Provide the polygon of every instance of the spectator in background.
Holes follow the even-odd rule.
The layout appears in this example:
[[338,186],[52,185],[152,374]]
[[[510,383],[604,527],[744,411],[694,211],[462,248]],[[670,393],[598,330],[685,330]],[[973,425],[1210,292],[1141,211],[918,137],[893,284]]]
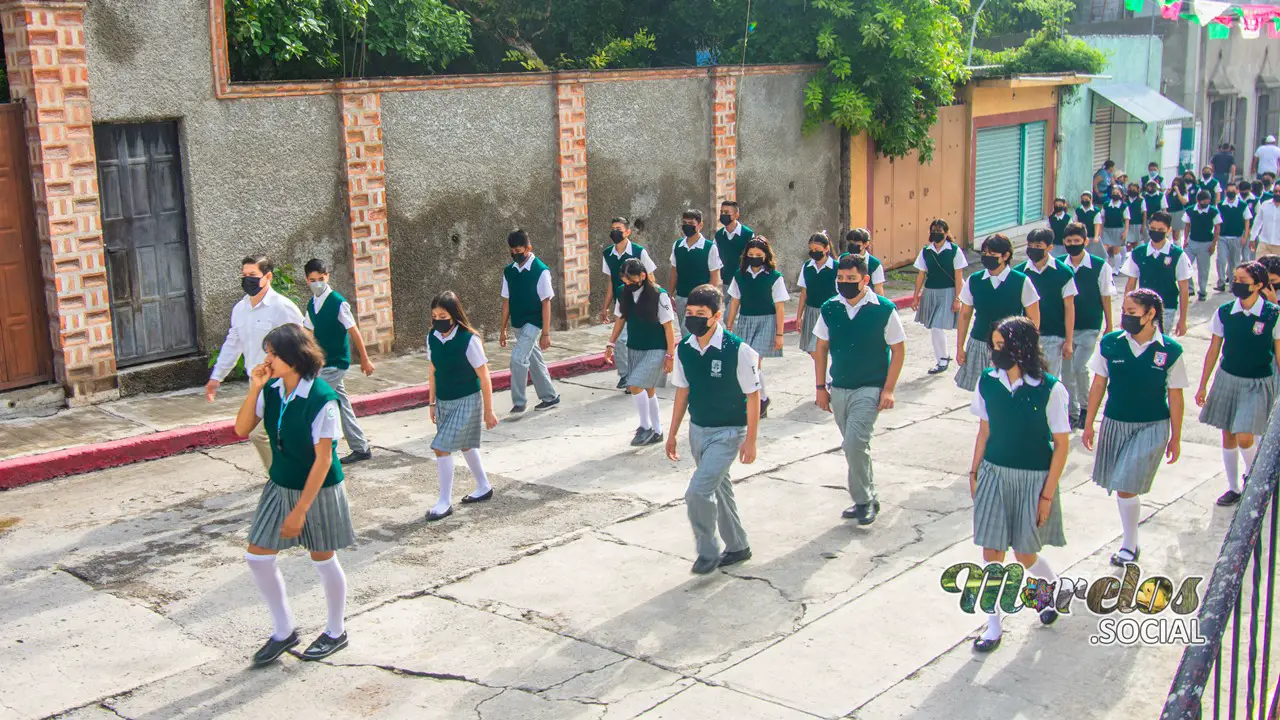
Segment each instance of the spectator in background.
[[1211,157],[1210,162],[1212,168],[1213,178],[1217,181],[1219,192],[1235,177],[1237,165],[1235,157],[1228,143],[1224,143],[1219,146],[1218,152]]
[[1252,162],[1251,171],[1254,177],[1260,178],[1265,173],[1271,172],[1273,176],[1280,172],[1280,148],[1274,135],[1268,135],[1265,139],[1265,143],[1256,149]]
[[1095,172],[1093,179],[1093,204],[1097,206],[1106,201],[1110,194],[1110,189],[1114,181],[1112,174],[1114,170],[1115,164],[1113,160],[1108,159],[1103,164],[1101,168]]

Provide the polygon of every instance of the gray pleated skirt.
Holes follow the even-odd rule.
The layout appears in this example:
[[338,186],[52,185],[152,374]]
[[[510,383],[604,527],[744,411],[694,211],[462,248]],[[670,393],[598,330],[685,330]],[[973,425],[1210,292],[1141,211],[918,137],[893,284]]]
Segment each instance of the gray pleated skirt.
[[966,359],[965,364],[960,366],[955,377],[956,386],[969,391],[974,391],[983,372],[991,365],[991,349],[988,343],[978,341],[970,337],[965,345]]
[[953,288],[927,288],[923,289],[914,321],[930,329],[954,330],[957,326],[957,314],[953,310],[956,293]]
[[354,545],[355,538],[344,483],[322,487],[309,509],[299,537],[286,539],[280,537],[281,526],[300,498],[302,490],[287,489],[268,480],[261,494],[256,512],[249,531],[249,543],[266,549],[281,550],[300,545],[313,552],[335,551]]
[[821,313],[821,309],[812,307],[806,305],[803,312],[800,329],[800,346],[801,350],[807,353],[816,353],[817,339],[813,332]]
[[1126,230],[1122,227],[1114,228],[1102,227],[1100,235],[1101,242],[1106,246],[1120,247],[1125,244],[1124,236]]
[[628,348],[629,371],[627,377],[628,386],[649,389],[658,387],[664,376],[664,362],[666,353],[665,349],[640,350]]
[[455,452],[479,447],[481,442],[483,411],[481,392],[477,391],[465,397],[452,400],[436,400],[437,432],[431,444],[431,449],[443,452]]
[[1186,225],[1183,215],[1184,211],[1170,211],[1172,218],[1171,230],[1180,231],[1184,229]]
[[1275,403],[1277,391],[1277,379],[1275,375],[1263,378],[1246,378],[1235,376],[1219,368],[1216,373],[1205,405],[1202,409],[1199,418],[1202,423],[1236,434],[1261,435],[1265,430],[1269,414]]
[[736,318],[733,332],[741,338],[762,357],[782,357],[782,350],[774,350],[774,343],[777,332],[776,314],[767,315],[740,315]]
[[1096,448],[1093,476],[1094,483],[1110,492],[1120,492],[1142,494],[1149,492],[1164,456],[1171,433],[1171,425],[1169,420],[1139,423],[1117,421],[1103,416]]
[[1012,548],[1015,552],[1026,554],[1038,553],[1044,545],[1062,546],[1066,544],[1059,491],[1055,490],[1049,516],[1044,526],[1036,526],[1039,500],[1048,476],[1048,471],[1017,469],[994,465],[984,460],[980,465],[974,502],[974,544],[983,548],[1002,551]]

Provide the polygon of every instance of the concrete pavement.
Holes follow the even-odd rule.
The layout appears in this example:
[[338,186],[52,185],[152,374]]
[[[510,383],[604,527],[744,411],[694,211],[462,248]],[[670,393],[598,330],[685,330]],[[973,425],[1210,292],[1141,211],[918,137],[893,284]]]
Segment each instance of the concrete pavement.
[[[1097,620],[1080,611],[1045,629],[1027,611],[1008,618],[1004,646],[989,658],[974,657],[968,645],[981,623],[938,588],[941,571],[956,562],[978,562],[965,475],[977,426],[950,374],[931,378],[927,332],[908,321],[908,360],[895,409],[881,415],[873,448],[883,512],[873,527],[856,528],[838,516],[849,503],[834,422],[812,404],[812,365],[789,334],[786,358],[766,361],[773,406],[762,426],[758,461],[733,468],[737,494],[755,558],[705,578],[688,574],[694,548],[681,500],[692,466],[684,436],[680,463],[667,461],[660,448],[630,449],[635,410],[605,372],[562,382],[563,407],[502,422],[481,448],[497,497],[486,506],[456,506],[455,516],[429,526],[422,519],[437,490],[425,408],[367,418],[378,458],[349,469],[348,484],[359,541],[340,556],[348,575],[350,648],[321,663],[283,662],[255,672],[245,666],[270,626],[241,558],[262,478],[253,449],[235,445],[43,483],[0,494],[0,581],[9,591],[0,608],[0,718],[245,718],[330,717],[527,719],[531,718],[760,719],[838,718],[1032,718],[1069,709],[1073,717],[1126,718],[1158,715],[1181,648],[1091,646]],[[1190,402],[1181,462],[1163,469],[1143,508],[1143,568],[1166,575],[1209,574],[1231,513],[1212,504],[1223,488],[1217,431],[1199,426]],[[1058,572],[1104,577],[1120,531],[1115,502],[1090,482],[1091,458],[1076,439],[1063,485],[1068,547],[1045,552]],[[280,561],[305,643],[324,626],[323,596],[303,552],[289,552]],[[1209,304],[1193,306],[1195,325],[1185,343],[1194,379],[1208,339]],[[459,464],[458,493],[469,492],[471,478]],[[669,419],[671,389],[658,391]]]

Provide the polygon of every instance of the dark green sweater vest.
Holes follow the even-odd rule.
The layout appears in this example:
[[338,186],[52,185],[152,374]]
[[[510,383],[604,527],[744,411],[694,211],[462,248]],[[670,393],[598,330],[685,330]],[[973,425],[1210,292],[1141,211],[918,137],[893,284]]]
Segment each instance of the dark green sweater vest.
[[[272,446],[272,459],[269,476],[272,483],[288,489],[301,490],[305,488],[306,480],[316,460],[316,453],[312,435],[312,426],[317,416],[328,402],[339,400],[336,392],[322,380],[316,377],[306,398],[295,397],[285,406],[280,396],[278,385],[282,380],[274,380],[263,389],[264,409],[263,422]],[[327,487],[341,483],[345,477],[337,454],[335,441],[331,447],[332,461],[323,485]]]

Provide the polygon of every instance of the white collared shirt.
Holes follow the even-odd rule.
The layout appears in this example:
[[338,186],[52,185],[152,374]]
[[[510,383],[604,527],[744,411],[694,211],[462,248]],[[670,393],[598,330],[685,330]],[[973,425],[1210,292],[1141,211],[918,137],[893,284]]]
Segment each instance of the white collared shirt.
[[[676,317],[671,299],[669,293],[659,293],[658,304],[658,323],[664,325],[674,321]],[[615,301],[615,316],[621,319],[622,315],[620,301]],[[643,291],[643,287],[639,290],[633,291],[633,301],[638,302]]]
[[[1172,389],[1184,389],[1190,386],[1188,375],[1186,368],[1184,352],[1167,371],[1167,388]],[[1162,334],[1156,331],[1152,340],[1145,343],[1139,343],[1131,334],[1123,333],[1133,357],[1137,358],[1153,343],[1164,344]],[[1088,365],[1089,370],[1098,376],[1109,377],[1109,372],[1106,359],[1101,354],[1101,344],[1099,344],[1090,358]]]
[[[1212,210],[1216,210],[1212,204],[1202,209],[1197,203],[1184,212],[1183,221],[1188,224],[1192,222],[1190,213],[1195,212],[1199,214],[1205,214]],[[1221,212],[1216,212],[1213,222],[1213,225],[1217,226],[1222,224]]]
[[[472,334],[471,338],[466,351],[466,357],[473,368],[479,368],[487,363],[487,358],[484,351],[483,344],[477,335]],[[456,337],[459,327],[455,324],[448,334],[442,335],[437,331],[432,330],[432,334],[443,343],[447,343]],[[430,349],[428,343],[428,362],[430,358]]]
[[1167,206],[1165,200],[1165,196],[1163,192],[1158,192],[1154,194],[1148,194],[1144,192],[1142,195],[1144,202],[1144,211],[1146,208],[1146,199],[1152,197],[1158,197],[1160,201],[1156,209],[1163,209]]
[[[1045,263],[1045,268],[1039,268],[1034,262],[1029,260],[1026,264],[1026,271],[1029,273],[1042,274],[1044,269],[1047,269],[1055,263],[1055,259],[1051,257],[1047,257]],[[1078,295],[1078,289],[1075,284],[1074,278],[1072,278],[1062,287],[1062,298],[1064,299]]]
[[[758,361],[758,353],[745,342],[739,343],[736,373],[738,384],[743,393],[748,395],[758,391],[760,387],[757,365]],[[688,388],[689,384],[681,363],[679,352],[676,352],[671,382],[677,387]],[[707,347],[721,348],[723,344],[724,328],[718,324]],[[705,355],[707,348],[703,347],[696,336],[691,335],[683,342],[694,349],[701,355]]]
[[[1101,265],[1101,269],[1098,275],[1098,283],[1100,292],[1103,297],[1112,297],[1115,291],[1113,280],[1113,273],[1110,264],[1104,261]],[[1092,260],[1088,251],[1080,254],[1081,260],[1078,264],[1072,261],[1071,255],[1067,255],[1063,261],[1073,270],[1083,267],[1092,269]]]
[[828,255],[824,257],[821,266],[815,261],[810,259],[803,265],[797,281],[798,288],[807,288],[805,277],[805,268],[812,267],[817,271],[821,271],[830,268],[836,269],[836,261]]
[[[1048,424],[1052,434],[1069,434],[1071,430],[1069,415],[1069,394],[1062,382],[1057,382],[1051,390],[1046,410]],[[988,368],[984,372],[998,379],[1005,388],[1012,394],[1024,384],[1030,387],[1041,386],[1042,380],[1023,375],[1016,381],[1011,382],[1006,371],[994,368]],[[989,416],[980,389],[974,391],[970,409],[972,414],[984,421],[989,421]]]
[[1264,201],[1260,200],[1257,206],[1257,221],[1253,223],[1250,237],[1251,241],[1274,246],[1280,246],[1280,206],[1271,199]]
[[[539,278],[536,287],[539,299],[543,301],[548,300],[554,297],[554,291],[549,270],[544,269]],[[529,258],[521,265],[515,266],[514,260],[511,264],[520,272],[530,271],[536,257],[531,252]],[[500,295],[501,297],[509,299],[509,287],[504,271]]]
[[[1190,280],[1193,273],[1189,253],[1183,252],[1179,257],[1175,271],[1175,280],[1180,281]],[[1140,270],[1133,258],[1133,253],[1129,253],[1121,267],[1120,274],[1137,279],[1140,275]],[[1162,247],[1158,249],[1151,243],[1146,244],[1147,252],[1154,255],[1171,255],[1172,241],[1167,238]]]
[[[974,277],[980,277],[984,279],[990,278],[993,288],[998,288],[1008,277],[1011,271],[1011,266],[1007,266],[999,275],[992,276],[985,268],[980,273],[967,277],[963,285],[959,297],[961,302],[972,307],[975,303],[970,287]],[[1028,279],[1023,285],[1021,293],[1021,303],[1025,309],[1040,301],[1040,297],[1032,282]]]
[[743,227],[741,221],[735,221],[734,228],[731,232],[727,227],[724,230],[727,236],[731,238],[739,236]]
[[[355,317],[354,319],[349,302],[344,300],[339,307],[337,316],[344,329],[348,330],[356,326]],[[311,305],[315,313],[319,314],[325,303],[332,293],[332,289],[328,288],[322,295],[313,298]],[[310,330],[315,330],[310,317],[310,313],[303,313],[303,327]]]
[[[932,243],[926,243],[925,247],[921,249],[913,265],[914,268],[921,272],[928,272],[928,267],[925,254],[927,252],[932,252],[939,255],[956,246],[949,241],[945,241],[940,251],[936,249]],[[964,252],[957,247],[953,263],[953,270],[960,270],[968,266],[967,259]]]
[[[783,277],[779,275],[771,289],[773,303],[788,301],[790,297]],[[741,293],[735,278],[730,282],[729,293],[730,297],[736,299],[741,299]],[[746,271],[754,278],[765,272],[764,268],[750,268]]]
[[[647,248],[640,253],[639,258],[648,272],[652,272],[656,269],[656,265],[649,256]],[[615,258],[619,258],[632,252],[632,243],[628,240],[621,255],[618,251],[616,245],[610,250]],[[602,269],[606,276],[611,276],[611,272],[607,261],[602,260]]]
[[[1265,299],[1260,297],[1251,308],[1246,309],[1238,298],[1232,304],[1230,314],[1246,314],[1260,319]],[[1225,328],[1219,316],[1218,312],[1214,312],[1211,317],[1210,326],[1211,333],[1217,337],[1225,337]],[[1280,322],[1276,322],[1272,335],[1274,340],[1280,340]]]
[[[341,430],[338,408],[338,402],[334,400],[325,404],[312,422],[312,437],[313,445],[317,445],[323,439],[337,440],[340,436]],[[272,388],[276,388],[282,401],[286,398],[283,380],[275,379],[260,392],[256,402],[256,415],[261,420],[265,415],[265,400],[264,393],[269,392]],[[314,383],[312,379],[301,378],[295,389],[293,399],[306,399]]]
[[222,382],[235,366],[239,357],[243,354],[246,370],[250,372],[265,360],[266,352],[262,346],[265,338],[274,328],[289,324],[304,325],[303,314],[292,301],[269,288],[261,302],[254,306],[249,296],[242,297],[233,308],[231,315],[231,326],[220,351],[218,359],[211,373],[211,379]]
[[[676,248],[683,244],[686,249],[691,250],[701,249],[706,244],[712,244],[707,258],[708,270],[713,271],[722,269],[724,265],[719,255],[718,249],[714,243],[699,233],[695,238],[686,239],[682,238],[674,244],[672,250],[670,258],[670,265],[678,270],[676,255]],[[694,240],[691,244],[687,241]]]
[[[896,308],[889,317],[884,330],[884,340],[890,346],[905,342],[907,337]],[[879,302],[875,294],[867,289],[856,304],[851,304],[841,295],[837,294],[834,299],[843,305],[849,318],[853,319],[864,306]],[[814,336],[820,340],[829,341],[829,329],[824,319],[820,314],[813,330]]]

